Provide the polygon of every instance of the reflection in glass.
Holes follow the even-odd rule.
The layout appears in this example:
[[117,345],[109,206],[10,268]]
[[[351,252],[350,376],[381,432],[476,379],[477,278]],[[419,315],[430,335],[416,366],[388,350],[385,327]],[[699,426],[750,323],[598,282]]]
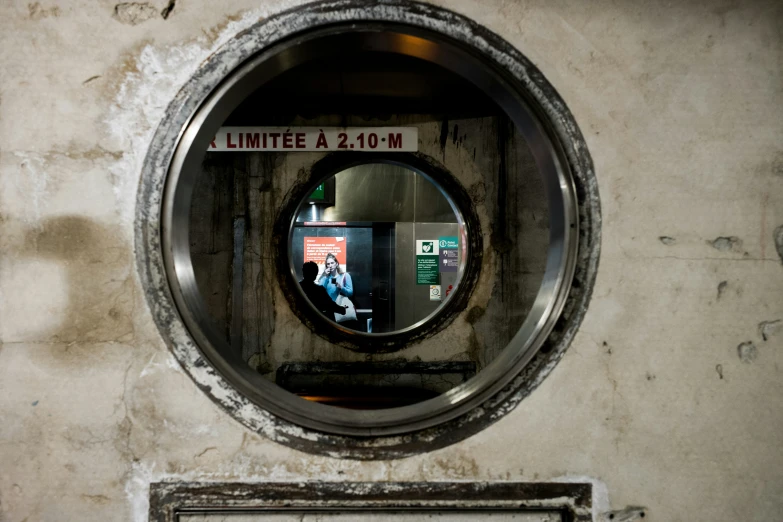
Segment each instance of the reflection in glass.
[[[341,305],[337,303],[335,298],[327,291],[318,276],[318,265],[312,261],[308,261],[303,264],[302,268],[303,278],[299,283],[304,293],[316,309],[328,317],[330,313],[339,316],[345,316],[348,309],[348,305]],[[320,276],[323,278],[328,277],[328,274]],[[340,317],[336,317],[336,321],[340,322]]]
[[[398,165],[369,163],[341,171],[320,185],[300,207],[291,235],[290,254],[291,264],[302,284],[302,290],[316,308],[341,326],[365,333],[381,333],[405,330],[425,320],[441,309],[456,287],[465,261],[462,249],[460,218],[450,201],[432,181],[417,172]],[[321,286],[335,305],[344,308],[344,313],[323,303],[322,294],[313,288]],[[303,272],[308,263],[316,264],[317,272],[314,278]]]

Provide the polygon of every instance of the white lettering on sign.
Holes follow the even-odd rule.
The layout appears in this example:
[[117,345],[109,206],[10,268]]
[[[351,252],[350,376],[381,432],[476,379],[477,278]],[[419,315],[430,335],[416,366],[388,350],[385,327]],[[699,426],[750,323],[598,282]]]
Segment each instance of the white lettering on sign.
[[364,127],[348,128],[326,127],[222,127],[208,146],[209,151],[223,152],[254,151],[333,151],[342,150],[388,152],[386,151],[414,152],[418,150],[418,129],[414,127]]

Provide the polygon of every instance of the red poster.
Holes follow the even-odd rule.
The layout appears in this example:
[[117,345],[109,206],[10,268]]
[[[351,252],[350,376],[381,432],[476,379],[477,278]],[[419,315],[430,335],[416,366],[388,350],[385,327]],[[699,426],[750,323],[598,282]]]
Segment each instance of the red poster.
[[347,271],[347,243],[344,237],[304,237],[304,262],[312,261],[318,264],[319,268],[319,273],[324,270],[326,256],[330,253],[334,255],[337,259],[343,272]]

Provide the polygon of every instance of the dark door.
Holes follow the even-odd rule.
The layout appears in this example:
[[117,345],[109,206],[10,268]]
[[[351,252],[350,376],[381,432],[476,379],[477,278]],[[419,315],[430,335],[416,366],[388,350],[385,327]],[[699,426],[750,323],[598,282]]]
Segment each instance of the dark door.
[[372,331],[376,333],[387,332],[395,329],[394,320],[394,289],[395,283],[394,279],[395,269],[394,263],[395,257],[395,223],[379,223],[373,223],[372,235]]

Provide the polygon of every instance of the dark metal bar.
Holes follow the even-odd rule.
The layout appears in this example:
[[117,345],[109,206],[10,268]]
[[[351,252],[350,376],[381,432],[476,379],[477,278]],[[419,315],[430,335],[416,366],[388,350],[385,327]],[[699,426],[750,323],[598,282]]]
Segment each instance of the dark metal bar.
[[241,356],[243,340],[242,333],[243,305],[243,296],[242,292],[243,282],[244,254],[245,224],[245,217],[234,218],[233,226],[234,240],[232,270],[231,315],[230,335],[232,351]]
[[510,513],[557,512],[564,521],[583,522],[592,521],[592,485],[588,483],[461,482],[412,482],[408,483],[386,482],[335,483],[323,482],[261,483],[208,483],[165,482],[150,484],[150,522],[176,522],[180,513],[216,514],[228,512],[267,513],[271,511],[291,513],[333,513],[342,511],[405,512],[471,512],[476,514],[501,511]]
[[233,177],[233,250],[230,313],[231,320],[230,327],[230,342],[233,352],[241,357],[243,352],[243,301],[244,259],[246,223],[246,198],[247,186],[245,172],[235,169]]

